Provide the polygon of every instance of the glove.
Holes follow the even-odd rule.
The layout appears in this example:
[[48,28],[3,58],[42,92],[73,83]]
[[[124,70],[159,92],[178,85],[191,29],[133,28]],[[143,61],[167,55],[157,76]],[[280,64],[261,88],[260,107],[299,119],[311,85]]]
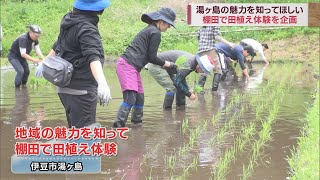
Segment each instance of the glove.
[[170,74],[177,74],[177,67],[175,63],[171,62],[170,61],[170,66],[166,68],[166,69],[169,75]]
[[43,75],[43,64],[44,63],[40,62],[37,67],[35,72],[35,76],[39,78],[41,78]]
[[101,80],[99,81],[98,82],[98,96],[100,104],[104,106],[104,105],[109,103],[109,102],[112,98],[110,93],[110,89],[106,81],[105,80]]

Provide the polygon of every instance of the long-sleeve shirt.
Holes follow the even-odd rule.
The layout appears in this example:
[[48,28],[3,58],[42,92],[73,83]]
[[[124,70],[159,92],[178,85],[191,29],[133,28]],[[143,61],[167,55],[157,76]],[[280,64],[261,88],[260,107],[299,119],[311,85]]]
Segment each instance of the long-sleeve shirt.
[[74,65],[74,69],[71,81],[67,88],[75,89],[80,90],[87,90],[96,91],[98,86],[98,85],[93,75],[90,67],[90,63],[94,61],[100,61],[102,65],[104,62],[104,52],[99,31],[97,26],[99,19],[97,15],[89,15],[75,10],[65,15],[61,22],[61,31],[58,39],[52,48],[60,56]]
[[[195,59],[195,55],[192,54],[184,51],[178,50],[171,50],[163,52],[162,52],[158,54],[158,57],[163,60],[175,63],[180,66],[178,71],[181,70],[180,74],[178,79],[176,79],[176,73],[179,73],[167,69],[167,73],[165,73],[164,74],[162,69],[160,66],[148,64],[148,70],[149,72],[156,81],[163,87],[167,90],[169,90],[175,93],[177,88],[173,87],[173,82],[176,81],[176,84],[179,88],[181,92],[186,92],[186,94],[189,90],[185,80],[186,73],[187,75],[190,70],[189,63],[185,63],[189,61],[190,60]],[[172,81],[168,80],[167,75],[168,73]],[[180,61],[176,63],[177,60]],[[180,64],[182,63],[186,64]],[[180,89],[185,89],[183,90]]]
[[217,49],[225,55],[230,58],[237,61],[240,65],[242,70],[246,69],[245,63],[246,61],[246,59],[243,54],[243,47],[239,45],[237,45],[233,48],[223,43],[217,43],[216,46]]
[[195,71],[197,64],[197,60],[196,62],[195,55],[194,57],[189,59],[180,67],[175,78],[173,82],[174,86],[176,87],[178,91],[180,91],[188,97],[192,96],[191,95],[191,92],[189,91],[189,87],[186,81],[186,77],[193,71]]
[[263,46],[257,41],[256,40],[247,38],[248,39],[244,39],[240,41],[250,46],[254,49],[254,51],[258,53],[262,60],[266,61],[266,58],[263,51]]
[[220,29],[218,26],[202,26],[198,31],[198,53],[211,50],[215,48],[216,39],[216,35],[217,36],[221,34]]
[[141,71],[142,68],[149,62],[156,65],[163,66],[166,62],[157,57],[157,53],[161,40],[161,33],[159,29],[153,24],[150,24],[136,35],[134,39],[130,44],[122,55],[123,58],[131,65],[136,68],[137,71]]

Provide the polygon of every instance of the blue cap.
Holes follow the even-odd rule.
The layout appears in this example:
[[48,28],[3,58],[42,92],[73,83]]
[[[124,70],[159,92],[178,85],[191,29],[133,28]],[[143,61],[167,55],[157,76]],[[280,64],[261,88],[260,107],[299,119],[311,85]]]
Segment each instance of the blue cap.
[[108,0],[76,0],[74,3],[74,7],[80,10],[91,11],[100,11],[106,8],[110,5],[110,1]]

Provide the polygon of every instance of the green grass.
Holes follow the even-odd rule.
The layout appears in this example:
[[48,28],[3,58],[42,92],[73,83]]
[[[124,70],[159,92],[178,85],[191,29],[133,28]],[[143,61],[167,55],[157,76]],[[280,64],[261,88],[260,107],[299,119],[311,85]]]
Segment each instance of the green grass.
[[0,62],[0,66],[3,67],[3,66],[7,66],[11,65],[7,58],[1,58]]
[[[72,4],[74,0],[3,0],[1,6],[1,22],[4,31],[3,50],[6,56],[13,40],[18,36],[26,31],[26,25],[31,24],[39,24],[43,31],[43,34],[40,39],[40,43],[44,54],[48,53],[57,37],[59,30],[59,26],[62,16],[72,9]],[[99,27],[106,56],[115,57],[120,55],[138,32],[147,25],[140,20],[142,14],[154,11],[163,6],[165,1],[153,0],[126,0],[126,4],[121,1],[111,1],[111,4],[100,17]],[[197,52],[197,40],[195,34],[197,27],[188,26],[184,21],[187,12],[183,12],[177,12],[177,21],[176,25],[177,29],[171,28],[166,32],[162,34],[162,41],[158,51],[174,49],[184,50],[193,53]],[[298,27],[288,29],[253,31],[247,31],[252,27],[221,27],[222,31],[226,31],[223,35],[225,38],[233,42],[239,42],[241,39],[249,37],[257,39],[261,41],[279,40],[284,38],[293,37],[299,34],[302,35],[318,33],[318,28]],[[235,30],[243,30],[240,32],[229,32]],[[275,0],[274,2],[288,2]],[[170,6],[170,1],[165,5]],[[298,2],[297,0],[289,2]],[[231,1],[225,1],[230,3]]]
[[[4,32],[3,48],[5,57],[12,43],[16,37],[26,31],[25,26],[29,24],[39,24],[44,32],[40,39],[41,48],[44,54],[48,53],[58,34],[60,21],[64,14],[72,9],[72,4],[74,0],[1,0],[1,22]],[[107,8],[100,18],[99,28],[106,56],[115,57],[120,55],[138,32],[147,25],[140,20],[142,13],[152,12],[163,5],[157,0],[126,0],[126,2],[113,0],[111,6]],[[293,157],[288,160],[292,169],[292,179],[319,179],[319,94],[317,94],[317,99],[314,106],[307,116],[307,122],[297,147],[293,152]],[[319,34],[319,28],[297,27],[287,29],[252,31],[248,31],[253,27],[221,27],[223,37],[233,42],[239,42],[241,39],[249,37],[262,41],[274,41],[297,36],[298,35],[312,35],[317,38],[314,34]],[[197,41],[195,36],[195,32],[197,28],[188,26],[183,21],[177,21],[177,29],[170,28],[168,31],[162,34],[162,42],[159,51],[163,51],[171,49],[178,49],[187,51],[193,53],[197,52]],[[178,151],[171,156],[167,160],[168,165],[173,166],[189,148],[194,146],[194,142],[199,133],[194,128],[191,132],[187,120],[182,129],[184,135],[190,132],[189,142]],[[303,2],[309,2],[298,0],[260,0],[256,1],[250,0],[228,0],[225,2],[230,3],[234,2],[238,3],[263,2],[273,3],[278,2],[288,3]],[[31,79],[31,84],[35,86],[47,85],[46,81]],[[210,125],[215,126],[222,113],[217,113],[211,121]],[[11,65],[6,58],[1,58],[1,66]],[[178,13],[178,20],[185,19],[185,13]],[[315,56],[314,67],[319,67],[319,61]],[[261,109],[257,111],[256,117],[260,117],[262,113]],[[220,138],[225,137],[224,131],[221,131]],[[301,60],[309,63],[309,59],[306,58]],[[212,143],[216,142],[216,138],[212,138]],[[231,124],[225,130],[232,128]],[[236,30],[242,30],[239,32],[232,32]],[[159,151],[157,146],[154,151]],[[204,131],[207,127],[203,126]],[[315,0],[314,2],[319,2],[319,0]],[[267,106],[265,104],[260,106]]]
[[302,179],[315,180],[319,180],[319,136],[320,138],[319,129],[319,82],[318,84],[317,91],[314,104],[312,108],[311,107],[306,117],[306,123],[304,128],[302,131],[301,136],[298,140],[298,146],[292,152],[292,157],[289,158],[288,161],[291,168],[291,175],[290,179],[298,180]]

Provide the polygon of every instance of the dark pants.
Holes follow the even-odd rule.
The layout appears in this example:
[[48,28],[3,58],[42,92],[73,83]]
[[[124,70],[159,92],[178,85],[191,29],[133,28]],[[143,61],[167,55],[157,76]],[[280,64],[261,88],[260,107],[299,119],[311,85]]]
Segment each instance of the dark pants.
[[17,58],[9,57],[9,62],[10,62],[17,73],[16,75],[14,85],[15,83],[15,87],[19,87],[22,83],[22,85],[26,84],[30,73],[29,67],[27,61],[25,59],[21,59]]
[[73,126],[77,128],[88,126],[96,122],[96,116],[97,96],[97,92],[88,91],[88,94],[82,95],[73,95],[58,93],[58,94],[63,105],[65,109],[66,114],[69,128]]
[[186,104],[186,98],[185,94],[182,93],[184,92],[182,92],[178,90],[177,89],[176,98],[176,106],[185,106]]

